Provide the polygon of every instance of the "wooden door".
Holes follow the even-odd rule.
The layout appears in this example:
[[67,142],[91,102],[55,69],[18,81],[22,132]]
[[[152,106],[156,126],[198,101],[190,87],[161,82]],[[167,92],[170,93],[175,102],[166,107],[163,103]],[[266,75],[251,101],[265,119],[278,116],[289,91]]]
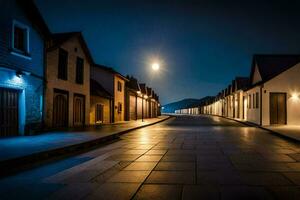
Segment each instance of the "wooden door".
[[97,104],[96,106],[96,110],[95,114],[97,115],[95,117],[96,121],[94,122],[99,123],[103,123],[104,121],[104,106],[100,104]]
[[136,105],[137,107],[136,101],[136,97],[134,96],[130,96],[130,106],[129,110],[130,114],[130,120],[136,120],[136,109],[137,111]]
[[68,94],[64,93],[54,92],[53,107],[53,127],[59,128],[60,127],[67,127],[68,125]]
[[141,97],[138,97],[137,100],[137,118],[140,119],[142,118],[142,110],[143,108],[142,107],[143,101]]
[[246,100],[245,96],[243,96],[243,100],[242,104],[243,108],[243,119],[245,119],[246,111],[247,107]]
[[286,114],[286,93],[270,93],[270,124],[286,124],[286,118],[287,120]]
[[19,98],[19,94],[17,90],[10,89],[0,88],[0,136],[14,136],[18,135],[19,129],[18,131],[19,125],[18,121],[19,117],[19,108],[18,104]]
[[85,115],[85,100],[84,96],[80,95],[74,95],[74,105],[73,118],[74,126],[82,126],[84,125]]

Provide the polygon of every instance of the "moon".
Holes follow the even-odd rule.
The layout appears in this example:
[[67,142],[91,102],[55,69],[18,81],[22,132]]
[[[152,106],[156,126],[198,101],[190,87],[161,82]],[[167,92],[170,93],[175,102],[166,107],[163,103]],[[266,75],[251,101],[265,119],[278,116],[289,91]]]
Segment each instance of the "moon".
[[157,63],[153,63],[152,65],[152,69],[155,71],[158,71],[160,67],[161,66]]

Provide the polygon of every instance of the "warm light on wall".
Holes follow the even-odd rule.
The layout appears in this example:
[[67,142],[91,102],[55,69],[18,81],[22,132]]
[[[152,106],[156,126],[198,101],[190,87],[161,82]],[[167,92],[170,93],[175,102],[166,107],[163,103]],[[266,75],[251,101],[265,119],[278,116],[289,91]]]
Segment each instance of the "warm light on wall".
[[291,98],[292,100],[297,101],[299,100],[299,94],[297,93],[292,93]]

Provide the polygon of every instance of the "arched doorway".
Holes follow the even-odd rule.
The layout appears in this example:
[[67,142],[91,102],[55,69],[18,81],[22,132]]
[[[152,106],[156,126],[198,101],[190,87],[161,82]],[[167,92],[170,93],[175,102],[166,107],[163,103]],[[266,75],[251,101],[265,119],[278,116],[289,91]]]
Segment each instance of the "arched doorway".
[[84,96],[80,95],[74,95],[74,112],[73,118],[74,126],[82,126],[84,125],[85,115],[85,100]]
[[53,126],[56,127],[67,127],[68,125],[68,94],[54,92],[53,109]]

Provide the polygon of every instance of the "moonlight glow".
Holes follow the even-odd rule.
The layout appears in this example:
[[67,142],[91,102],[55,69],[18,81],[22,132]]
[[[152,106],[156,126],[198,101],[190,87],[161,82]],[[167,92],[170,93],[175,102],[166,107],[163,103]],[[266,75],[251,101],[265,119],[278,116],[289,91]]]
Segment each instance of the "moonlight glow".
[[160,67],[161,66],[157,63],[153,63],[152,65],[152,69],[155,71],[158,71]]

